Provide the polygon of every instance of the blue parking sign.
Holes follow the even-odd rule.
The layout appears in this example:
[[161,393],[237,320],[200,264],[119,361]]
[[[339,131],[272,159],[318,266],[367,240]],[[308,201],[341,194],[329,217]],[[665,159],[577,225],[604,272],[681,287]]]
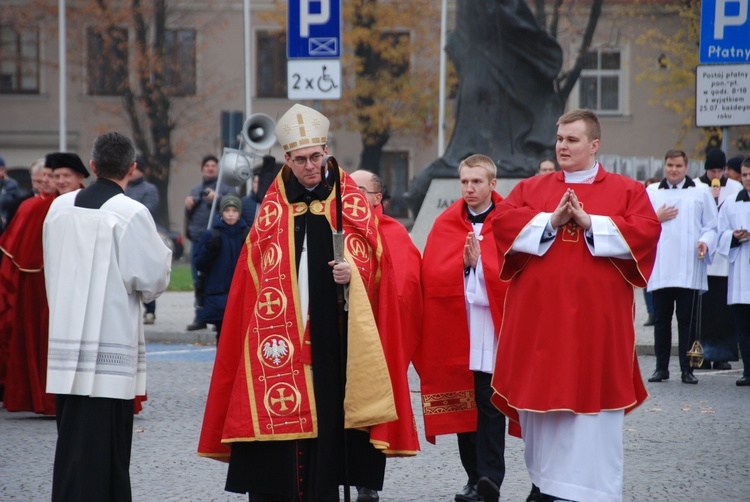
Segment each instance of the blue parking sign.
[[748,6],[750,0],[703,0],[701,7],[700,60],[700,64],[713,64],[746,63],[750,62],[750,18],[748,14]]
[[297,59],[312,58],[316,59],[339,58],[341,53],[341,13],[340,0],[288,0],[287,55],[288,59]]

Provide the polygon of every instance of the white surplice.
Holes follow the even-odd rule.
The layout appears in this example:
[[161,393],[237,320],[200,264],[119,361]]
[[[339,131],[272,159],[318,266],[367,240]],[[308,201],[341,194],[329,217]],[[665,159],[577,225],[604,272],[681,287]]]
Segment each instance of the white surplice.
[[733,230],[750,229],[750,201],[736,200],[725,201],[719,213],[719,243],[717,252],[728,259],[729,266],[727,304],[750,304],[750,241],[742,243],[738,246],[731,247]]
[[[662,231],[659,239],[655,264],[647,288],[648,292],[664,288],[673,287],[704,291],[708,290],[707,275],[707,265],[711,263],[716,250],[718,214],[715,202],[707,186],[699,182],[693,187],[674,189],[659,189],[656,183],[649,185],[647,191],[655,211],[664,205],[678,208],[678,215],[673,219],[662,223]],[[708,246],[708,253],[700,260],[697,246],[700,241]]]
[[171,268],[171,253],[158,235],[153,219],[145,206],[122,194],[110,198],[98,210],[73,206],[79,190],[58,197],[52,204],[44,222],[43,237],[46,288],[50,314],[47,386],[47,393],[126,399],[145,394],[146,382],[145,339],[140,311],[142,302],[150,302],[159,296],[168,286]]

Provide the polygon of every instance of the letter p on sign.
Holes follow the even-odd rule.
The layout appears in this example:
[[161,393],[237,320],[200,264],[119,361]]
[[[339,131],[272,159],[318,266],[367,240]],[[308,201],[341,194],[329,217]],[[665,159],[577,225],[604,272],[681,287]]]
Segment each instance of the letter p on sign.
[[[716,0],[715,8],[714,31],[714,39],[719,40],[724,39],[724,28],[728,26],[741,26],[747,21],[748,9],[748,4],[750,0]],[[738,9],[737,14],[727,15],[726,8],[728,4],[738,4]]]
[[[330,0],[300,0],[300,38],[308,38],[310,35],[310,25],[322,25],[327,23],[330,18]],[[310,3],[316,3],[320,4],[320,11],[316,13],[310,12]],[[745,2],[745,15],[747,10],[747,5]]]

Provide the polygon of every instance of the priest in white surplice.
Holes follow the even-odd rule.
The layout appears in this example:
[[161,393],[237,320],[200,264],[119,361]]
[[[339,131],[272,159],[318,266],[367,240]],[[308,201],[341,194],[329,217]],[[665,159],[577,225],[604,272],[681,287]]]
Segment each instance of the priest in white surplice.
[[148,208],[123,194],[129,175],[135,168],[135,150],[131,139],[118,133],[106,133],[95,140],[90,168],[99,177],[92,186],[60,196],[51,205],[43,227],[45,280],[50,313],[47,391],[55,395],[58,436],[54,465],[52,491],[52,501],[90,500],[131,501],[129,467],[133,425],[134,397],[146,394],[145,343],[140,304],[157,298],[168,286],[171,267],[171,252],[160,239]]
[[743,188],[733,200],[726,201],[719,212],[719,233],[720,237],[717,252],[727,258],[729,263],[728,288],[727,301],[734,317],[737,336],[744,368],[742,377],[735,382],[737,386],[750,386],[750,231],[750,158],[744,160],[741,166],[741,177]]
[[648,382],[659,382],[669,379],[669,360],[671,352],[671,320],[675,305],[678,324],[678,345],[681,380],[687,384],[697,384],[698,380],[693,374],[687,355],[692,338],[691,334],[696,332],[696,321],[698,310],[698,296],[708,289],[707,267],[711,262],[716,249],[718,213],[715,202],[708,187],[700,182],[694,182],[687,174],[687,156],[683,150],[669,150],[665,156],[665,177],[659,184],[653,183],[646,189],[662,225],[662,230],[657,250],[656,262],[647,289],[653,293],[656,368]]

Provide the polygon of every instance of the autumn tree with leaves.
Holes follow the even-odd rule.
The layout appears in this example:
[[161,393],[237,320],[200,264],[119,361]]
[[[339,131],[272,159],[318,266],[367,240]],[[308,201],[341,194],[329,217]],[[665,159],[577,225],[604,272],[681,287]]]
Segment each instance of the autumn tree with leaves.
[[[207,134],[198,120],[201,96],[196,94],[195,75],[178,66],[179,62],[170,51],[174,46],[175,31],[168,29],[175,21],[167,0],[82,0],[66,4],[67,34],[67,59],[71,69],[67,75],[74,85],[83,83],[89,96],[118,96],[120,101],[102,100],[96,104],[101,127],[111,127],[113,117],[127,122],[136,148],[145,159],[147,166],[145,173],[148,180],[158,187],[161,202],[155,221],[169,229],[168,189],[171,164],[175,156],[176,147],[173,132],[179,127],[189,127],[192,135]],[[24,9],[8,9],[2,16],[2,21],[18,30],[36,28],[44,23],[55,27],[59,13],[56,2],[48,0],[29,0]],[[87,65],[81,54],[94,63],[81,72],[81,64]],[[56,66],[55,54],[42,64]]]

